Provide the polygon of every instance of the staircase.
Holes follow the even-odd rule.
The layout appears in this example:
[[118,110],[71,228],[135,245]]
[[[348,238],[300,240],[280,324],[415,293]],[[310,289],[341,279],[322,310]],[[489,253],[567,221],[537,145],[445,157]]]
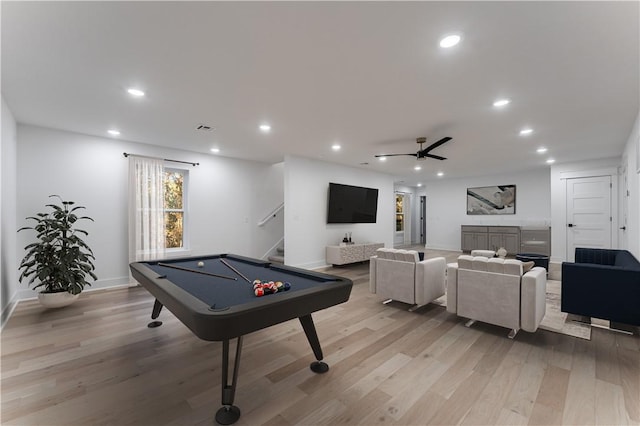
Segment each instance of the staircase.
[[284,252],[284,247],[277,247],[276,251],[276,255],[269,256],[268,259],[270,261],[276,263],[284,264],[285,263]]

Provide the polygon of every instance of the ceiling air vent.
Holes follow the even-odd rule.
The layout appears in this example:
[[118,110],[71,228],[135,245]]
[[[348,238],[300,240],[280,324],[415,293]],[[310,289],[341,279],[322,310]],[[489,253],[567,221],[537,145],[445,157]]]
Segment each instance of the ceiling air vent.
[[199,124],[196,126],[196,130],[202,131],[206,131],[210,132],[214,130],[215,128],[214,126],[210,126],[205,124]]

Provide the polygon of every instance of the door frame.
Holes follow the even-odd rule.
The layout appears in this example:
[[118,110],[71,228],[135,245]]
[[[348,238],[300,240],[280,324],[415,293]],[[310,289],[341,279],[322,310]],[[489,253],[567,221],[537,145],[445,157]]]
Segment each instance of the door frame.
[[419,244],[426,246],[426,195],[420,195],[419,214]]

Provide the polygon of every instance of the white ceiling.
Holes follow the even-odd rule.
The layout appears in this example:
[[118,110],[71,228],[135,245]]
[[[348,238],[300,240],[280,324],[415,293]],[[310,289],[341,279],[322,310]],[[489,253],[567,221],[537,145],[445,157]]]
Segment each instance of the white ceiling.
[[[409,185],[434,179],[438,170],[447,178],[502,173],[543,167],[550,156],[561,162],[620,156],[638,113],[640,85],[640,2],[133,2],[2,2],[2,94],[18,122],[106,137],[108,128],[119,128],[121,139],[211,154],[212,146],[221,149],[218,155],[271,162],[281,161],[288,153],[392,174]],[[447,135],[454,139],[431,152],[448,160],[424,159],[420,173],[413,170],[418,160],[409,156],[390,158],[383,163],[374,158],[375,154],[416,152],[418,136],[426,136],[429,144]],[[438,47],[439,38],[450,32],[462,33],[462,43],[448,51]],[[143,99],[132,99],[124,89],[134,85],[147,92]],[[511,98],[511,104],[500,110],[491,105],[500,97]],[[215,126],[214,132],[199,132],[194,129],[200,123]],[[273,127],[269,134],[260,133],[257,126],[266,121]],[[532,135],[522,138],[518,133],[525,125],[535,129]],[[535,152],[540,145],[550,149],[544,156]],[[336,141],[343,147],[338,153],[330,148]]]

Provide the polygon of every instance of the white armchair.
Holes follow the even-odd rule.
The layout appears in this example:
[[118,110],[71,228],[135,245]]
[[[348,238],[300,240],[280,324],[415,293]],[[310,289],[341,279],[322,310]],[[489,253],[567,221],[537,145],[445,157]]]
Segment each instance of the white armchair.
[[445,294],[446,259],[442,257],[419,261],[418,251],[380,248],[370,260],[370,291],[389,301],[394,300],[414,305],[410,310],[414,310],[418,307],[429,303]]
[[509,338],[513,338],[520,329],[530,332],[536,331],[546,312],[546,270],[541,267],[535,267],[523,274],[523,262],[516,260],[463,255],[458,257],[458,263],[449,264],[447,270],[447,311],[470,319],[466,326],[471,326],[476,320],[504,327],[510,328]]

